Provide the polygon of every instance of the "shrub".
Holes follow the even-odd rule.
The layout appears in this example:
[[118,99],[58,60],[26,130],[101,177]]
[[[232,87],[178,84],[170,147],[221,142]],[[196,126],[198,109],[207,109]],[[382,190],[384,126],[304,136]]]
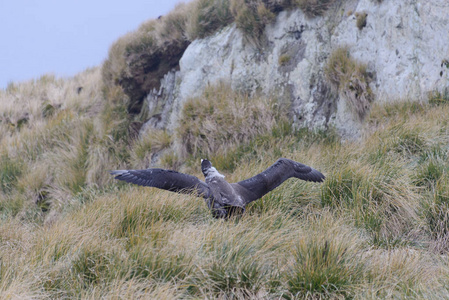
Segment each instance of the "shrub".
[[371,79],[366,69],[366,65],[356,61],[350,57],[349,50],[346,46],[335,50],[328,59],[327,65],[325,68],[325,74],[326,78],[331,85],[334,91],[338,92],[341,98],[343,98],[348,102],[351,109],[361,119],[363,119],[370,107],[370,103],[374,100],[374,96],[369,86]]

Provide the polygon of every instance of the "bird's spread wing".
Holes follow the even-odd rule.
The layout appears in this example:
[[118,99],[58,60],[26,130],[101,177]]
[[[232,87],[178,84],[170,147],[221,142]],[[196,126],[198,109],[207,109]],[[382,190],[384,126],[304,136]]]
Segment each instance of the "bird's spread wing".
[[196,177],[175,171],[155,168],[154,169],[134,170],[121,170],[111,171],[110,173],[115,176],[115,179],[122,180],[131,183],[144,186],[154,187],[174,192],[190,194],[195,192],[197,196],[201,196],[207,199],[210,195],[210,190],[207,184]]
[[269,168],[253,177],[233,184],[234,188],[240,191],[240,193],[245,195],[245,199],[247,203],[256,200],[277,187],[282,183],[289,178],[294,177],[307,181],[322,182],[325,177],[322,173],[306,165],[284,158],[280,158],[271,166]]

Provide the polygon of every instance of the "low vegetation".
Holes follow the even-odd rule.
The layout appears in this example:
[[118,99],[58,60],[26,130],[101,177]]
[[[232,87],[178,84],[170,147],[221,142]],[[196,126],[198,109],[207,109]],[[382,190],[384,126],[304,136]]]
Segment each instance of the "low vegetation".
[[304,13],[310,17],[314,17],[323,15],[330,7],[336,1],[334,0],[294,0],[293,3],[302,10],[304,11]]
[[[185,157],[189,157],[193,160],[198,157],[208,157],[214,161],[214,166],[226,168],[228,164],[234,164],[234,160],[231,155],[239,156],[238,152],[245,152],[244,148],[258,142],[262,147],[264,143],[269,143],[273,132],[279,131],[279,135],[284,135],[282,126],[289,127],[285,109],[281,108],[275,101],[260,97],[250,97],[246,94],[237,92],[230,92],[230,86],[221,83],[221,85],[207,88],[202,96],[188,100],[184,105],[176,132],[176,140],[181,146],[180,153]],[[221,161],[226,164],[221,166]]]
[[[277,100],[233,92],[226,85],[210,86],[202,97],[190,99],[183,108],[181,120],[174,132],[151,130],[134,139],[127,131],[129,118],[119,92],[107,101],[101,91],[100,69],[91,69],[71,79],[59,79],[49,75],[28,83],[12,84],[1,92],[0,218],[1,259],[0,294],[4,297],[35,298],[235,298],[307,298],[447,298],[449,234],[447,209],[449,205],[448,122],[449,106],[444,91],[430,94],[429,103],[397,102],[383,105],[373,104],[364,121],[367,128],[363,140],[342,143],[333,132],[313,132],[293,129]],[[227,221],[213,219],[202,199],[114,182],[107,170],[126,167],[144,168],[157,158],[163,167],[177,168],[200,177],[199,158],[208,156],[231,182],[247,178],[263,170],[281,156],[304,162],[322,171],[327,177],[323,185],[291,180],[248,207],[244,217]]]
[[[366,66],[352,59],[347,49],[338,49],[330,58],[326,72],[328,80],[364,123],[365,129],[360,140],[342,142],[331,127],[326,132],[292,128],[286,109],[279,99],[235,92],[224,84],[208,87],[202,96],[187,100],[173,131],[150,129],[134,134],[129,129],[138,116],[130,114],[130,97],[116,82],[121,80],[128,63],[121,55],[190,36],[208,36],[212,31],[197,29],[206,24],[216,30],[230,18],[235,18],[226,1],[207,0],[179,6],[170,16],[143,24],[141,28],[115,44],[103,69],[89,69],[72,78],[62,79],[49,75],[27,82],[10,84],[0,95],[0,298],[37,299],[73,298],[212,299],[390,299],[394,298],[449,299],[449,229],[449,99],[447,90],[431,92],[426,102],[394,101],[385,104],[373,103]],[[243,216],[225,221],[213,219],[203,199],[114,181],[108,171],[123,168],[146,168],[155,162],[202,178],[199,161],[207,156],[230,182],[240,181],[262,171],[281,156],[309,164],[327,175],[324,183],[318,184],[291,179],[249,206]],[[259,13],[274,14],[295,4],[285,1],[245,2],[241,5],[264,3]],[[192,8],[200,9],[189,19],[181,12]],[[149,29],[158,34],[146,35]]]
[[361,119],[363,119],[369,110],[374,97],[369,84],[371,80],[371,76],[367,71],[367,66],[351,57],[350,52],[348,47],[342,47],[333,51],[328,59],[327,65],[325,68],[325,75],[327,80],[335,92],[339,94],[340,98],[345,100],[352,111]]
[[263,1],[232,0],[230,6],[231,11],[235,17],[235,22],[237,27],[241,30],[248,41],[256,45],[261,45],[265,42],[263,36],[264,31],[266,25],[271,23],[275,20],[276,14],[269,9],[267,7]]
[[279,66],[283,66],[287,65],[290,61],[291,60],[291,56],[287,54],[284,54],[279,56],[278,61]]
[[362,12],[358,13],[355,13],[356,19],[356,25],[359,30],[362,30],[365,26],[366,28],[367,22],[367,16],[368,16],[366,12]]

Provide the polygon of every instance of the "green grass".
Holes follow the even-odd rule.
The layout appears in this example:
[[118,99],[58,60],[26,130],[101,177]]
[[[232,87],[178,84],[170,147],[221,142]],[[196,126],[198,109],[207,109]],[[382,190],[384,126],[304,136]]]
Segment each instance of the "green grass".
[[345,297],[351,297],[352,292],[351,287],[355,286],[362,277],[363,271],[363,266],[360,262],[360,260],[353,248],[357,243],[354,239],[354,233],[346,233],[346,236],[340,236],[324,234],[318,230],[311,229],[310,233],[304,237],[300,237],[293,253],[294,263],[287,275],[287,283],[288,291],[295,297],[305,298],[310,297],[334,297],[342,296]]
[[17,180],[24,171],[24,162],[17,158],[9,157],[6,153],[0,157],[0,186],[1,190],[4,194],[8,194],[14,189],[17,184]]
[[[449,103],[449,88],[447,88],[442,91],[436,91],[430,92],[428,96],[429,98],[429,103],[433,105],[437,105],[437,106],[441,104],[445,104]],[[445,62],[446,67],[449,63]]]

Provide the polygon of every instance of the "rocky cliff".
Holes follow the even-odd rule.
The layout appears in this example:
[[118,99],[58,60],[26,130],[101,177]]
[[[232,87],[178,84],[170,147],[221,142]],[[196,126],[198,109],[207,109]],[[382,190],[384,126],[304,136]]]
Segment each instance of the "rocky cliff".
[[445,0],[414,0],[394,1],[350,0],[336,4],[322,16],[310,18],[300,10],[284,11],[278,14],[275,22],[265,28],[264,44],[255,45],[247,41],[239,29],[234,25],[226,27],[212,36],[194,41],[188,46],[179,62],[179,70],[174,69],[163,78],[159,89],[153,89],[146,98],[152,117],[148,125],[161,128],[175,126],[182,103],[190,97],[200,95],[207,85],[225,81],[233,88],[251,92],[260,92],[289,104],[292,121],[297,127],[326,128],[334,125],[343,136],[357,136],[363,120],[352,112],[344,95],[333,89],[325,73],[329,58],[336,49],[345,47],[352,58],[366,66],[366,72],[370,79],[367,83],[375,101],[425,100],[429,91],[442,90],[449,86],[449,2]]

